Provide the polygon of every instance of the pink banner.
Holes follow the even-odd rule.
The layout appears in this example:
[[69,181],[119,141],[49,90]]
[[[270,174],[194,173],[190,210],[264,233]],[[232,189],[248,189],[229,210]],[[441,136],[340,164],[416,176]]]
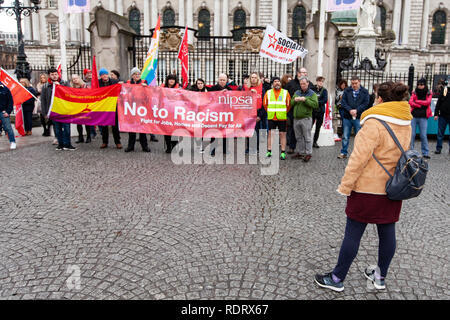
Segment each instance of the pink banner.
[[118,100],[118,115],[120,131],[127,132],[149,133],[165,135],[200,137],[213,137],[217,136],[236,137],[252,137],[256,122],[257,97],[255,93],[247,91],[201,92],[188,91],[181,89],[174,89],[128,84],[124,84]]

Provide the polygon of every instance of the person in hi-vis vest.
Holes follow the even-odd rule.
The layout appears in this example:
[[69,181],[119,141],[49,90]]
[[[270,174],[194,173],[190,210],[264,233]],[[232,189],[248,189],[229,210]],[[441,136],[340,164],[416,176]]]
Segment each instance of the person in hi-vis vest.
[[263,104],[267,114],[269,132],[268,133],[268,140],[267,144],[268,150],[266,156],[270,158],[272,154],[271,145],[271,130],[278,129],[280,133],[281,147],[281,152],[280,159],[285,160],[286,158],[286,136],[287,114],[290,109],[290,97],[289,92],[281,87],[281,81],[279,77],[275,77],[271,79],[273,88],[267,91],[264,97]]

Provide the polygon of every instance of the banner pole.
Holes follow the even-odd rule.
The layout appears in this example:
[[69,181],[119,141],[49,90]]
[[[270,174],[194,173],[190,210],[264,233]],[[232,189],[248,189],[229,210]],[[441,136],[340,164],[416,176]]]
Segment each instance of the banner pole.
[[326,0],[321,0],[320,3],[320,15],[319,32],[319,36],[318,57],[317,72],[316,76],[323,76],[323,66],[324,48],[325,26],[325,17],[327,5],[326,4]]

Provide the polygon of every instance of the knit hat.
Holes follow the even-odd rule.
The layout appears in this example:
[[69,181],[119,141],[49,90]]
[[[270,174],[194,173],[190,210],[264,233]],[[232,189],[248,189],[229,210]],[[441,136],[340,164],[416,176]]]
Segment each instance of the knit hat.
[[141,73],[140,69],[136,67],[135,66],[132,70],[131,68],[130,76],[134,76],[132,75],[136,73]]
[[272,83],[276,80],[281,81],[280,78],[281,77],[274,76],[273,78],[272,76],[271,83]]
[[83,70],[83,74],[85,77],[87,73],[92,72],[91,70],[86,68],[86,69]]
[[101,68],[99,71],[99,75],[101,76],[105,74],[109,74],[108,70],[104,68]]

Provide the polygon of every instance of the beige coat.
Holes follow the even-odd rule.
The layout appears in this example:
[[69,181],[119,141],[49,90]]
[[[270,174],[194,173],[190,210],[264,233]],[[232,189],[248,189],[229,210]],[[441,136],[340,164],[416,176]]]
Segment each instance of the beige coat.
[[408,150],[410,145],[412,128],[409,120],[402,120],[392,117],[377,115],[370,115],[361,122],[362,126],[355,139],[354,148],[349,160],[343,177],[337,191],[341,194],[349,196],[352,191],[371,194],[385,195],[385,185],[389,178],[387,174],[372,156],[373,153],[391,174],[393,174],[398,161],[401,155],[401,151],[397,146],[384,126],[376,118],[383,120],[391,127],[401,144],[404,150]]

